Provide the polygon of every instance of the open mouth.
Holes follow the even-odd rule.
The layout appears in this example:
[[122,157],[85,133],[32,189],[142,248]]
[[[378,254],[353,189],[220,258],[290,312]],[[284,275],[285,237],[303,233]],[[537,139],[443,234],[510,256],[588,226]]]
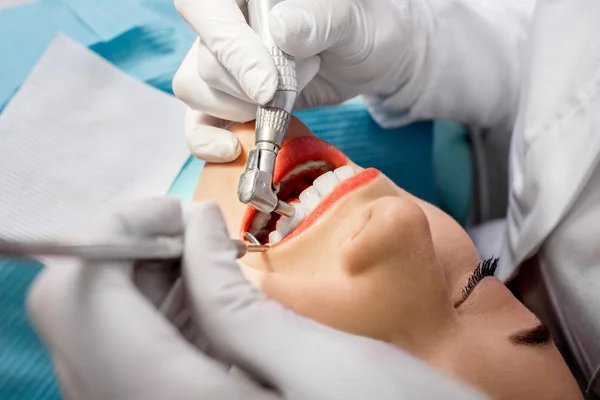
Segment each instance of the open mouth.
[[295,235],[308,228],[316,219],[315,214],[321,215],[333,202],[332,197],[339,198],[357,185],[348,185],[349,181],[358,181],[354,178],[360,172],[358,168],[348,164],[348,160],[346,156],[333,146],[315,137],[302,137],[286,142],[279,153],[274,175],[274,183],[277,189],[278,198],[295,207],[296,211],[294,217],[283,217],[274,213],[266,214],[249,207],[242,223],[242,233],[248,232],[263,244],[275,245],[290,237]]

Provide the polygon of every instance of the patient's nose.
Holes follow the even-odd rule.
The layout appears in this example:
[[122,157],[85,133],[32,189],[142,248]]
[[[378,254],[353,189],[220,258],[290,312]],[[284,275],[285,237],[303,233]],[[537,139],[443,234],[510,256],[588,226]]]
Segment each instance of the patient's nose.
[[391,257],[402,259],[410,258],[416,250],[423,254],[427,253],[424,248],[429,248],[429,252],[433,251],[427,218],[420,207],[411,200],[403,197],[395,196],[385,196],[374,201],[365,209],[360,217],[361,222],[357,232],[353,236],[341,249],[341,254],[347,268],[347,272],[351,275],[358,273]]

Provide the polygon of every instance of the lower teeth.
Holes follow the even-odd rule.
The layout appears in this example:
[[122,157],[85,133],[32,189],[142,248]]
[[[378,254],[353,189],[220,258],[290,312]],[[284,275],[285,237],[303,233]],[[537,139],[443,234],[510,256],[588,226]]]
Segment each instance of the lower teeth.
[[272,231],[268,236],[270,245],[273,245],[279,242],[283,239],[283,236],[277,231]]
[[[277,222],[276,226],[276,230],[270,233],[277,232],[282,239],[277,240],[277,236],[272,237],[269,233],[269,241],[271,244],[275,244],[288,235],[295,229],[296,229],[304,219],[307,213],[305,209],[302,204],[298,202],[297,204],[289,203],[295,207],[295,214],[291,217],[281,217]],[[276,241],[273,241],[274,238]]]

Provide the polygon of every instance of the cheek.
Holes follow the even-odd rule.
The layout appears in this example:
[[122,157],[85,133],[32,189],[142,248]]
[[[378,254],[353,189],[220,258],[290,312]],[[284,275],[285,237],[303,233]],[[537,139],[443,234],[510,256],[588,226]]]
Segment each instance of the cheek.
[[[312,235],[305,235],[299,236],[293,239],[293,243],[285,244],[281,247],[275,247],[264,253],[249,253],[241,260],[248,266],[256,269],[295,276],[304,277],[309,277],[316,279],[339,274],[341,269],[338,254],[339,245],[335,230],[332,230],[331,234],[326,236],[320,236],[318,240],[314,240]],[[335,229],[343,229],[340,226]]]
[[429,360],[431,364],[455,378],[471,385],[497,400],[530,399],[578,399],[576,387],[572,377],[555,348],[530,348],[514,346],[508,342],[507,338],[492,331],[485,332],[471,329],[471,334],[447,341],[443,354],[438,354],[435,360]]
[[260,290],[265,277],[266,271],[257,269],[249,266],[241,262],[237,262],[240,268],[243,275],[248,282],[257,289]]
[[336,329],[354,334],[390,342],[397,319],[390,317],[395,307],[393,303],[386,304],[379,297],[368,280],[361,278],[351,278],[342,275],[323,277],[316,279],[307,277],[268,273],[263,275],[260,284],[260,290],[270,298],[299,314]]
[[449,216],[437,208],[425,202],[421,202],[421,206],[429,222],[433,243],[439,260],[444,270],[448,283],[459,282],[465,274],[470,273],[476,267],[480,260],[479,255],[472,241],[463,228]]

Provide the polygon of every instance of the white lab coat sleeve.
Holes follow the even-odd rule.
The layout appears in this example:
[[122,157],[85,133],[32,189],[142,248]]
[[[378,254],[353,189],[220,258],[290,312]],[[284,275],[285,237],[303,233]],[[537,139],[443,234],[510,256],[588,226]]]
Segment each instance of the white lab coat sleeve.
[[510,190],[505,245],[497,275],[503,279],[511,278],[515,268],[528,258],[534,255],[550,234],[571,213],[578,198],[589,183],[600,158],[600,47],[597,39],[600,35],[600,3],[590,0],[544,0],[539,2],[533,22],[523,76],[523,89],[520,96],[520,109],[513,133],[510,154]]
[[[600,397],[600,321],[600,168],[596,167],[587,186],[575,203],[571,211],[545,241],[538,253],[540,266],[551,303],[565,340],[585,380],[588,391]],[[600,103],[597,111],[600,115]]]
[[520,109],[513,134],[510,158],[510,192],[505,239],[496,276],[505,280],[515,275],[516,268],[530,257],[537,256],[552,305],[570,348],[588,383],[589,391],[600,395],[600,240],[600,43],[600,2],[593,0],[540,0],[532,20],[526,57],[523,63],[523,87],[520,97]]
[[[415,50],[414,54],[421,54],[421,59],[417,61],[416,72],[411,81],[389,96],[365,96],[364,99],[374,119],[382,126],[388,128],[400,126],[421,119],[446,119],[483,127],[511,129],[514,122],[518,104],[521,69],[520,62],[526,40],[531,17],[536,0],[430,0],[414,7],[419,14],[427,13],[422,22],[427,32],[424,51]],[[416,99],[410,106],[406,107],[407,98]],[[423,11],[423,4],[427,5]]]

